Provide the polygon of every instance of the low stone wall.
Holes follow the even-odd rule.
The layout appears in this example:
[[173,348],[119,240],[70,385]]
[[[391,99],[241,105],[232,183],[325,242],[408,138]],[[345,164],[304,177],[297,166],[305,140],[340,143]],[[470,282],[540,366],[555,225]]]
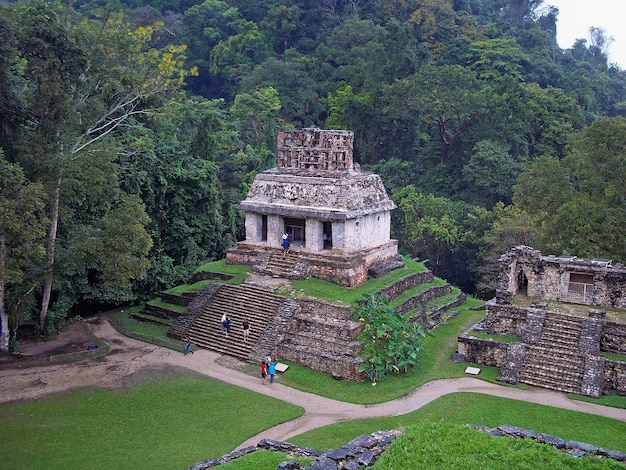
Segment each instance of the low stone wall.
[[373,295],[382,297],[388,301],[390,301],[406,291],[420,284],[429,283],[435,279],[431,271],[425,271],[424,272],[414,273],[403,278],[393,284],[382,289]]
[[494,340],[471,337],[471,333],[467,333],[458,337],[458,348],[457,352],[465,357],[465,361],[478,364],[495,367],[502,367],[505,362],[508,347],[510,343],[499,342]]
[[286,453],[302,457],[314,459],[313,463],[307,467],[303,467],[295,460],[283,462],[277,468],[283,470],[333,470],[365,468],[373,465],[389,444],[401,435],[401,431],[392,430],[388,431],[378,431],[368,435],[362,435],[339,448],[330,450],[322,453],[314,449],[301,447],[285,442],[268,439],[263,439],[255,446],[250,446],[224,455],[217,459],[209,459],[192,466],[187,470],[207,470],[234,460],[259,450]]
[[398,313],[403,314],[410,310],[437,298],[443,296],[450,294],[452,290],[449,284],[431,287],[417,296],[411,297],[406,300],[397,306],[395,309]]
[[190,284],[194,284],[197,282],[204,280],[209,280],[226,281],[231,279],[236,276],[230,274],[210,272],[206,271],[199,271],[194,273],[188,282]]
[[469,427],[496,437],[525,438],[529,438],[543,444],[549,444],[561,451],[566,452],[571,456],[576,457],[582,457],[586,455],[594,455],[612,459],[621,462],[626,462],[626,454],[619,451],[606,450],[586,443],[571,440],[567,441],[558,437],[541,433],[531,430],[527,430],[507,424],[492,428],[482,425],[468,424]]
[[626,325],[613,322],[605,322],[600,345],[600,350],[617,354],[622,354],[626,355]]
[[173,294],[166,292],[161,292],[160,297],[163,302],[167,303],[186,307],[193,299],[197,294],[197,292],[181,294],[181,295],[177,294]]
[[603,385],[603,391],[615,390],[618,395],[626,396],[626,362],[605,359],[604,362]]

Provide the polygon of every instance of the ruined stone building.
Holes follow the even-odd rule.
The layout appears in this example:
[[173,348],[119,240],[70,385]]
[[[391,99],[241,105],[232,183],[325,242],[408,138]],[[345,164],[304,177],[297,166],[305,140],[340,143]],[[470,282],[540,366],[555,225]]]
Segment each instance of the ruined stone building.
[[[227,252],[227,263],[250,264],[255,271],[290,278],[316,277],[349,287],[359,285],[367,280],[368,269],[377,262],[397,259],[397,241],[390,239],[391,210],[396,206],[389,198],[379,176],[362,170],[353,161],[353,133],[349,131],[310,128],[279,133],[277,143],[277,167],[257,175],[246,199],[238,206],[245,211],[246,240]],[[289,234],[297,258],[292,258],[292,265],[286,266],[271,258],[281,247],[283,233]]]
[[[526,246],[518,246],[500,257],[500,269],[495,302],[487,304],[485,318],[458,338],[458,353],[465,361],[501,368],[500,381],[515,384],[520,382],[561,391],[597,397],[612,390],[626,396],[626,319],[623,314],[626,309],[626,267],[604,259],[591,260],[568,256],[544,256],[538,251]],[[603,352],[618,355],[604,357]]]
[[499,303],[509,303],[512,297],[519,293],[523,293],[529,297],[591,305],[626,309],[626,268],[620,264],[613,265],[612,260],[602,259],[585,259],[574,256],[544,256],[537,250],[524,246],[514,248],[499,259],[501,270],[497,292]]

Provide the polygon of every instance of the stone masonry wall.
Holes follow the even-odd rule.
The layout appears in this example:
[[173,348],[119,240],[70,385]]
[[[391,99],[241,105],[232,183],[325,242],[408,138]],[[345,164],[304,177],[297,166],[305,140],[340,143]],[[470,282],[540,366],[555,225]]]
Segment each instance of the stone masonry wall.
[[393,284],[382,289],[376,292],[375,296],[380,296],[389,301],[395,298],[405,291],[420,284],[432,282],[434,277],[431,271],[422,272],[411,274]]
[[622,354],[626,355],[626,325],[613,322],[605,322],[600,345],[600,350],[617,354]]
[[490,305],[487,305],[487,313],[481,324],[481,330],[490,334],[509,335],[518,337],[522,336],[526,324],[527,308],[516,307],[509,305]]
[[605,359],[604,362],[603,385],[603,390],[616,390],[618,395],[626,396],[626,362]]
[[466,362],[495,367],[502,367],[506,359],[508,344],[501,342],[476,338],[471,337],[471,333],[458,337],[458,353],[463,355]]
[[349,308],[314,300],[297,300],[298,308],[287,324],[280,342],[275,350],[274,355],[282,360],[295,362],[304,366],[348,380],[360,381],[364,379],[363,374],[357,371],[364,359],[356,357],[361,351],[363,344],[354,340],[363,328],[363,324],[349,320],[354,312]]

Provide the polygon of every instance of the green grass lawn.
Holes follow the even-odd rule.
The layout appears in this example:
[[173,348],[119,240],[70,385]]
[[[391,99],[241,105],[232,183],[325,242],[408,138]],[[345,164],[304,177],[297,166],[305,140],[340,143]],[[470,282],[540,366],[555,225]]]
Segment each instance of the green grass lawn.
[[442,397],[413,412],[400,416],[352,421],[336,424],[313,430],[290,439],[293,444],[304,446],[310,446],[322,451],[340,446],[360,435],[378,430],[403,429],[424,421],[453,423],[464,425],[470,423],[494,427],[504,424],[509,424],[523,428],[553,435],[568,440],[575,440],[595,445],[607,449],[626,452],[626,422],[573,411],[474,393],[453,393]]
[[374,470],[401,469],[460,469],[464,470],[543,469],[625,469],[624,465],[611,460],[593,456],[582,458],[571,457],[551,446],[543,445],[529,439],[517,439],[491,436],[468,427],[440,422],[422,422],[410,428],[391,445],[371,469]]
[[127,468],[182,469],[208,458],[216,458],[230,451],[244,440],[272,426],[302,415],[302,408],[284,403],[272,398],[197,375],[161,371],[155,376],[119,391],[89,389],[67,393],[33,402],[8,404],[0,406],[0,453],[2,460],[0,467],[14,470],[39,468],[54,469],[118,469]]

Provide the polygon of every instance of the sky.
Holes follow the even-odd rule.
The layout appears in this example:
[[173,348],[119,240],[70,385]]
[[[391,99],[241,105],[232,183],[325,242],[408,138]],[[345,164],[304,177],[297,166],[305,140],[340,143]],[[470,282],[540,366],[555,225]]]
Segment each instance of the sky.
[[557,42],[562,49],[569,49],[578,38],[586,39],[589,43],[590,35],[588,29],[592,26],[601,28],[605,30],[605,37],[611,37],[615,40],[608,48],[609,62],[617,62],[621,69],[626,70],[626,27],[624,23],[626,16],[626,0],[544,0],[544,5],[552,5],[558,7],[559,11],[557,26]]

